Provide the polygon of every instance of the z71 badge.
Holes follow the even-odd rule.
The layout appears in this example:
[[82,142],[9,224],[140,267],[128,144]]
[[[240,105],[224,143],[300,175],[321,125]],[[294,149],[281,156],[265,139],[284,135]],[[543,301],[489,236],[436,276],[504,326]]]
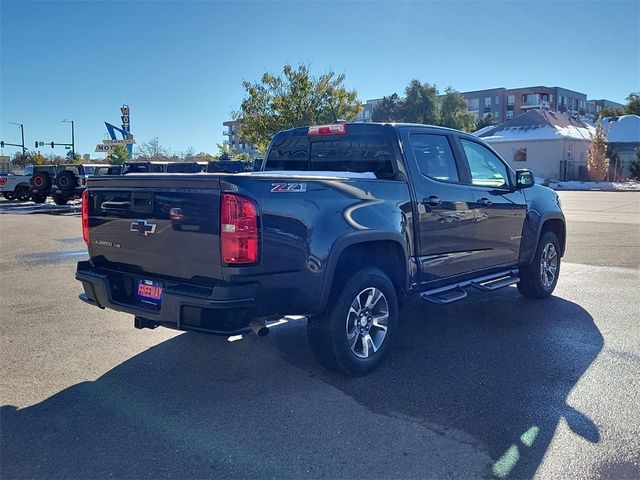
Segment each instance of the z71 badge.
[[306,192],[307,183],[273,183],[272,186],[271,192]]

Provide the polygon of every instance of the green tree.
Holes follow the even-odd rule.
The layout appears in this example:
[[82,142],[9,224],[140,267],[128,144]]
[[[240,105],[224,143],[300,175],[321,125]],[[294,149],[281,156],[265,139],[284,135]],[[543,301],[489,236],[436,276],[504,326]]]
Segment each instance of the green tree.
[[75,163],[77,164],[82,163],[82,158],[80,154],[76,152],[77,153],[73,153],[70,149],[65,156],[66,161],[63,163]]
[[199,152],[193,156],[193,161],[200,162],[205,162],[214,161],[215,157],[208,153],[204,152]]
[[492,126],[497,124],[497,119],[490,113],[489,113],[485,115],[479,120],[478,121],[475,126],[475,130],[479,130],[483,128],[488,126]]
[[472,115],[468,112],[466,99],[460,93],[449,86],[442,97],[440,107],[440,125],[447,127],[469,132],[473,131],[475,127],[475,123]]
[[598,113],[597,118],[599,119],[609,117],[615,117],[624,115],[624,110],[622,109],[616,109],[609,107],[605,107]]
[[121,165],[125,162],[129,160],[129,153],[126,147],[122,145],[116,145],[106,157],[107,162],[112,165]]
[[343,85],[345,78],[344,74],[336,74],[330,71],[318,77],[311,76],[309,65],[300,64],[297,68],[285,64],[281,76],[265,72],[259,82],[244,81],[243,85],[246,95],[238,112],[234,112],[233,117],[239,121],[238,138],[255,146],[261,151],[265,150],[273,134],[280,130],[307,125],[331,123],[338,119],[353,120],[362,109],[356,91],[346,89]]
[[597,182],[604,181],[607,175],[609,167],[609,161],[606,155],[606,139],[603,125],[599,120],[596,124],[595,133],[591,135],[591,144],[587,153],[586,169],[590,179]]
[[633,115],[640,115],[640,92],[633,92],[626,98],[627,104],[624,110],[624,114]]
[[394,92],[392,95],[383,97],[381,101],[374,106],[371,118],[373,122],[403,122],[403,116],[402,111],[403,103],[399,96]]
[[402,121],[412,123],[431,124],[433,125],[438,123],[437,106],[437,100],[438,92],[436,86],[427,83],[421,84],[419,80],[413,79],[405,89],[405,97],[402,103]]

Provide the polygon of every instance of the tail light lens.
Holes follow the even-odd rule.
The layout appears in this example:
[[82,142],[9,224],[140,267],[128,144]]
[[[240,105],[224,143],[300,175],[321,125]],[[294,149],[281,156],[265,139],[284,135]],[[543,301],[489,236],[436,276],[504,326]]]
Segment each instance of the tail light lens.
[[221,231],[220,235],[222,262],[233,265],[256,263],[259,259],[259,246],[258,223],[257,206],[252,200],[238,195],[226,193],[221,198]]
[[88,245],[90,241],[89,230],[89,190],[84,190],[82,194],[81,212],[82,230],[82,234],[84,242]]

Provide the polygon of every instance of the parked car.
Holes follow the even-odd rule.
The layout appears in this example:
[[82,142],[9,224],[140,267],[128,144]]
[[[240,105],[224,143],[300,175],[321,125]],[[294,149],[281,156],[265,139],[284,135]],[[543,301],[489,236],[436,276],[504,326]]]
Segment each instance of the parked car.
[[30,199],[29,186],[29,180],[31,176],[26,170],[25,173],[21,175],[9,174],[0,174],[0,191],[5,199],[12,201],[15,200],[26,201]]
[[268,332],[267,322],[289,314],[306,315],[309,342],[318,359],[328,368],[350,375],[364,375],[378,366],[387,355],[398,327],[398,314],[408,296],[415,295],[428,302],[446,304],[465,298],[470,287],[486,293],[514,284],[527,297],[547,298],[555,289],[565,248],[565,221],[556,192],[535,183],[531,170],[514,171],[484,141],[461,131],[421,125],[345,123],[289,129],[274,135],[260,172],[238,174],[208,173],[173,175],[132,174],[119,177],[91,177],[82,199],[82,228],[90,259],[77,264],[76,278],[85,288],[79,298],[92,305],[133,314],[135,328],[165,327],[228,335],[252,330],[261,336]]

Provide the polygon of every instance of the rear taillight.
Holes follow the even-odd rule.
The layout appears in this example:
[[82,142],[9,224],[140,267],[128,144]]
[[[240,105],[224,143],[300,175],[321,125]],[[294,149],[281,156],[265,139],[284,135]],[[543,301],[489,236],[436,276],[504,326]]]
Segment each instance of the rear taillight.
[[233,194],[224,193],[221,200],[221,230],[220,237],[222,261],[227,264],[247,264],[256,263],[259,258],[259,248],[258,217],[256,204],[250,199]]
[[82,230],[82,234],[84,242],[88,245],[90,241],[89,230],[89,190],[84,190],[82,194],[81,212]]
[[336,135],[344,135],[347,131],[346,124],[334,124],[332,125],[310,126],[308,130],[308,136]]

